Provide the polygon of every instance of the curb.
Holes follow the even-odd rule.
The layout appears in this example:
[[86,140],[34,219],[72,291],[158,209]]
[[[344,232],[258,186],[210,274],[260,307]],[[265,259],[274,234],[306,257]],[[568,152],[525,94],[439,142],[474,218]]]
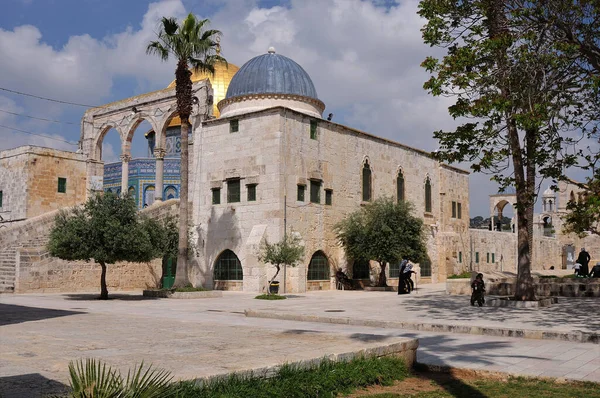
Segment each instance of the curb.
[[363,320],[344,317],[326,317],[313,315],[281,314],[272,312],[251,310],[244,311],[246,317],[264,318],[297,321],[339,324],[385,328],[404,329],[431,332],[452,333],[493,336],[498,337],[509,337],[533,339],[554,340],[583,343],[600,344],[600,333],[575,331],[571,332],[557,332],[544,330],[490,327],[425,323],[370,320]]
[[223,373],[203,378],[194,379],[195,383],[200,384],[221,380],[229,377],[234,374],[241,377],[249,377],[268,378],[272,377],[285,365],[294,367],[298,369],[304,369],[318,367],[323,361],[342,362],[347,362],[353,359],[363,357],[380,357],[395,356],[403,358],[408,369],[412,368],[416,362],[416,354],[419,343],[418,338],[403,338],[404,341],[360,350],[334,354],[327,354],[319,357],[265,367]]
[[184,292],[175,292],[168,290],[143,290],[143,297],[158,298],[184,299],[188,299],[211,298],[222,297],[222,291],[206,291]]

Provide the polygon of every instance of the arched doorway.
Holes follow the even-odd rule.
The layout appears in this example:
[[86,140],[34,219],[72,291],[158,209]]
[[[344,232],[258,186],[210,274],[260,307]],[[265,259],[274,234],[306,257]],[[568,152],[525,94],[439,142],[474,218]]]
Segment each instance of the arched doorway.
[[145,187],[144,192],[144,200],[143,207],[151,206],[154,202],[155,198],[155,189],[154,185],[149,185]]
[[232,251],[227,249],[222,252],[217,258],[214,265],[213,277],[214,283],[214,289],[219,290],[242,290],[243,276],[243,269],[240,261],[236,254]]
[[330,283],[330,265],[327,256],[320,250],[314,253],[309,263],[307,271],[307,290],[328,290],[331,288]]
[[174,199],[178,197],[176,188],[172,186],[168,186],[165,190],[164,196],[165,200],[167,200]]

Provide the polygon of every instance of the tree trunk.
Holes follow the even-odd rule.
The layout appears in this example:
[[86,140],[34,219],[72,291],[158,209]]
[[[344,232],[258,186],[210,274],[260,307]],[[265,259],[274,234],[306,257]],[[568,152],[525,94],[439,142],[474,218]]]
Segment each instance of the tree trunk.
[[181,148],[180,171],[180,181],[179,238],[177,263],[175,280],[173,286],[174,288],[183,287],[190,285],[187,266],[188,254],[188,192],[189,177],[188,168],[189,163],[188,156],[189,151],[188,136],[190,128],[189,117],[191,113],[192,105],[192,83],[190,78],[191,74],[188,68],[186,60],[179,60],[176,72],[176,92],[178,111],[181,122]]
[[280,271],[280,265],[275,265],[276,267],[276,272],[272,279],[269,281],[268,282],[267,290],[267,294],[271,295],[270,290],[270,286],[271,284],[275,279]]
[[101,265],[101,292],[100,299],[103,300],[107,300],[108,298],[108,293],[106,281],[106,264],[102,261],[98,263]]
[[387,264],[383,261],[379,261],[380,267],[380,272],[377,286],[380,287],[387,287],[387,282],[385,272],[386,266]]

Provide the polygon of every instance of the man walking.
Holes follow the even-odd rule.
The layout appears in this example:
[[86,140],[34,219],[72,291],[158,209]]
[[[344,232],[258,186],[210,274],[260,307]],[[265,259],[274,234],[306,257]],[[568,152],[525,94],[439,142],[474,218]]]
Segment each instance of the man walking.
[[576,262],[580,264],[581,264],[581,266],[579,272],[579,276],[587,277],[589,273],[589,263],[591,259],[591,257],[587,251],[583,247],[580,252]]

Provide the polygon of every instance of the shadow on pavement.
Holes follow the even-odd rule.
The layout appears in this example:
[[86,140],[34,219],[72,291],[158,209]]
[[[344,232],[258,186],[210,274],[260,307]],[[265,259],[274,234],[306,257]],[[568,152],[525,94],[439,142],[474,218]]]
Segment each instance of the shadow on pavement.
[[358,340],[364,342],[377,342],[384,341],[390,339],[390,336],[384,335],[371,334],[359,333],[355,333],[349,336],[351,339]]
[[[108,299],[104,301],[116,300],[125,301],[137,301],[156,300],[161,298],[153,297],[146,297],[140,294],[139,295],[115,294],[109,294]],[[67,294],[63,295],[67,300],[80,301],[100,301],[99,294],[93,293],[75,293],[71,294]]]
[[529,308],[485,307],[470,307],[469,296],[444,296],[427,294],[408,298],[400,303],[407,312],[421,312],[426,311],[428,318],[438,320],[451,320],[463,323],[476,320],[481,321],[504,322],[520,319],[520,323],[542,328],[570,325],[573,330],[586,329],[590,331],[600,330],[600,317],[594,315],[600,313],[600,299],[594,298],[574,298],[560,297],[558,303],[551,306],[537,309]]
[[62,395],[69,391],[67,386],[55,380],[49,379],[37,373],[12,376],[0,377],[0,397],[5,398],[40,397],[45,397],[55,395]]
[[283,334],[301,335],[306,334],[314,334],[323,333],[320,331],[313,330],[299,329],[291,329],[283,332]]
[[15,324],[32,321],[36,321],[59,317],[81,314],[86,314],[86,312],[61,310],[45,308],[21,306],[20,305],[6,304],[0,303],[0,326]]

